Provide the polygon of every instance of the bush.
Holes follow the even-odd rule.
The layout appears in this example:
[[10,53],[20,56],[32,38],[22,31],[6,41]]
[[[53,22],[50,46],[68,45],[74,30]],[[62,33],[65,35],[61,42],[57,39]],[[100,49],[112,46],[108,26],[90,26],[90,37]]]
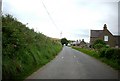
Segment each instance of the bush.
[[114,49],[114,57],[112,58],[119,59],[120,59],[120,49]]
[[[103,40],[99,39],[95,40],[95,42],[93,44],[93,48],[96,48],[96,45],[99,47],[106,46],[106,44]],[[97,44],[98,44],[99,45],[97,45]]]
[[113,58],[114,52],[115,50],[112,48],[108,48],[105,53],[105,57],[108,59],[109,59]]
[[99,54],[100,54],[99,57],[105,57],[106,55],[106,50],[109,49],[104,47],[100,49]]
[[120,49],[114,49],[114,52],[113,59],[117,60],[118,64],[120,64]]
[[95,49],[99,50],[104,47],[104,45],[99,43],[94,46]]
[[104,57],[108,59],[112,59],[118,61],[116,62],[120,64],[120,49],[110,48],[104,48],[106,47],[102,48],[101,49],[99,52],[100,56],[99,54],[99,57]]

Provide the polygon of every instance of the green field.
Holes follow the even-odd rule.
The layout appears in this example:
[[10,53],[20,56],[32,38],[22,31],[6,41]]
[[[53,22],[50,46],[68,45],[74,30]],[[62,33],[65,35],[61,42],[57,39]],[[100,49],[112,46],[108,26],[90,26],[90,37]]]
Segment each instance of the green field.
[[10,15],[6,15],[2,16],[2,50],[2,78],[5,79],[24,79],[35,71],[39,68],[41,67],[50,61],[61,51],[62,47],[61,43],[59,41],[52,38],[48,37],[41,33],[37,33],[33,30],[35,29],[30,29],[20,22],[15,18]]

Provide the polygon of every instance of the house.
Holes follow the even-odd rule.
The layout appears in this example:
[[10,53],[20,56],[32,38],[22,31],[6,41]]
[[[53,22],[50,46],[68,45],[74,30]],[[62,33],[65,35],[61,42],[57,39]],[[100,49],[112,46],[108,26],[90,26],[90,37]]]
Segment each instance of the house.
[[79,40],[75,41],[71,43],[72,46],[76,46],[84,48],[82,47],[88,47],[87,43],[84,41],[84,39],[81,40],[83,41]]
[[82,40],[79,45],[79,46],[83,48],[83,47],[87,47],[87,44],[84,40],[83,38]]
[[79,45],[81,41],[82,40],[79,40],[71,42],[71,45],[75,46],[79,46]]
[[120,47],[120,42],[119,44],[120,38],[119,34],[118,36],[113,35],[107,28],[107,26],[108,25],[104,24],[103,30],[91,30],[90,33],[90,44],[92,45],[96,39],[100,39],[104,41],[108,46],[113,47]]

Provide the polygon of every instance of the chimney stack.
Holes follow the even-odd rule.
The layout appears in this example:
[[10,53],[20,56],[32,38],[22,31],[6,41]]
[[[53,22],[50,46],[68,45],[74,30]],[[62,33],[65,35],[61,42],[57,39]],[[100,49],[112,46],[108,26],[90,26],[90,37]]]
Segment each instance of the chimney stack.
[[107,28],[107,25],[105,23],[103,29],[104,30],[108,29]]

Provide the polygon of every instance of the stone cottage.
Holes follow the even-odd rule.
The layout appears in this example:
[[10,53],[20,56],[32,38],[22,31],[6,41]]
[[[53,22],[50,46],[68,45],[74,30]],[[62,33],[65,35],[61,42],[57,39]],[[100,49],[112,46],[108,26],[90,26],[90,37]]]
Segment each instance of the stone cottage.
[[113,35],[107,28],[107,26],[108,25],[104,24],[103,30],[91,30],[90,33],[90,44],[92,45],[96,39],[100,39],[104,41],[108,46],[113,47],[118,47],[116,48],[120,47],[120,36]]

